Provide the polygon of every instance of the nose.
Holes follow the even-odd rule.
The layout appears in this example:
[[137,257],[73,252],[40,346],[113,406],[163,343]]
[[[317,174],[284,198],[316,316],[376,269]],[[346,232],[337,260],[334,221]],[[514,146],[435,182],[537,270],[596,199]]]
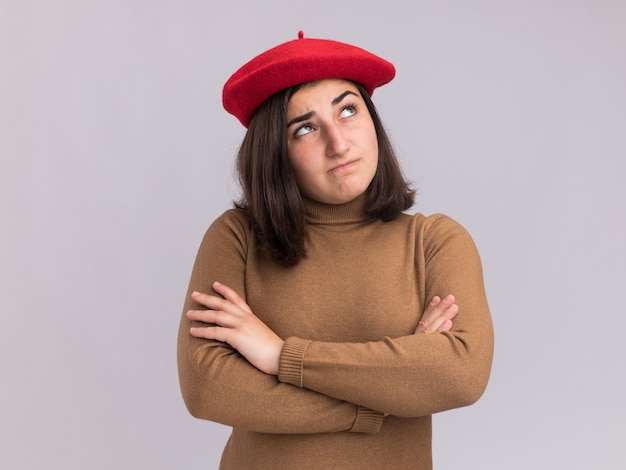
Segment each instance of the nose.
[[327,124],[325,131],[326,137],[326,157],[333,157],[340,156],[346,153],[349,148],[349,146],[341,129],[336,123]]

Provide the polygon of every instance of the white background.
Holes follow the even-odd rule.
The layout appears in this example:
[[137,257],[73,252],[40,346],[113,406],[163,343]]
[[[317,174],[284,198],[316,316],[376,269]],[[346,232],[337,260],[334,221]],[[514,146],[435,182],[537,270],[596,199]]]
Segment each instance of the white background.
[[626,218],[624,214],[626,155],[626,2],[617,0],[433,1],[376,0],[292,2],[162,0],[56,1],[0,0],[0,467],[10,469],[215,469],[229,430],[225,426],[194,420],[185,410],[178,388],[175,356],[178,321],[194,256],[204,230],[239,194],[232,177],[233,157],[245,130],[221,108],[221,86],[235,69],[263,50],[296,37],[298,33],[357,44],[394,62],[398,77],[372,96],[394,141],[407,174],[420,190],[415,212],[445,212],[467,226],[481,252],[496,331],[496,355],[489,389],[475,406],[434,416],[434,456],[436,469],[626,469],[624,308]]

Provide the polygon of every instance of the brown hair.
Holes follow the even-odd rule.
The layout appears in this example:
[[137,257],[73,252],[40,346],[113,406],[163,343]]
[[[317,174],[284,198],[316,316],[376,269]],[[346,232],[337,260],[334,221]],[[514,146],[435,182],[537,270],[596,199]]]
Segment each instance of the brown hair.
[[[269,98],[255,111],[237,156],[237,173],[243,193],[241,199],[234,203],[236,207],[248,211],[255,231],[269,255],[293,267],[306,255],[306,212],[288,158],[286,124],[286,109],[290,98],[301,85],[281,91]],[[355,83],[365,102],[374,124],[379,148],[378,165],[375,175],[366,192],[366,211],[369,216],[385,221],[392,220],[413,205],[415,192],[403,175],[393,148],[372,101],[363,87]]]

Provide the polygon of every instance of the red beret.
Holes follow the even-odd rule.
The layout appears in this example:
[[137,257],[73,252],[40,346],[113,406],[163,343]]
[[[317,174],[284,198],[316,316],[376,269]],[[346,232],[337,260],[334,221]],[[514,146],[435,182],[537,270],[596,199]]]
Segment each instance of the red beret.
[[299,38],[279,45],[260,54],[245,64],[230,77],[223,88],[223,104],[225,109],[236,117],[247,129],[254,111],[267,99],[274,94],[289,87],[312,81],[333,78],[347,79],[362,84],[369,94],[373,93],[374,89],[391,81],[395,75],[395,68],[391,63],[363,49],[347,44],[331,40],[304,38],[300,31]]

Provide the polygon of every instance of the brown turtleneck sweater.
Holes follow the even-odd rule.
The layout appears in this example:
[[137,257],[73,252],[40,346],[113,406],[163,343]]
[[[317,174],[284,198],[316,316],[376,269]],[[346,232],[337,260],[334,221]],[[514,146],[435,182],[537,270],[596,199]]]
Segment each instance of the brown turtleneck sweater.
[[[210,226],[200,246],[193,270],[179,332],[178,347],[179,377],[184,400],[192,416],[232,426],[233,431],[222,456],[221,469],[428,469],[432,468],[431,445],[431,414],[475,403],[487,385],[493,353],[493,330],[483,284],[481,263],[472,239],[460,225],[446,216],[403,215],[390,223],[366,218],[362,198],[343,205],[328,205],[306,200],[309,224],[308,257],[291,269],[273,261],[261,252],[245,212],[229,209]],[[245,298],[254,313],[285,340],[278,377],[261,373],[227,344],[191,337],[185,311],[202,307],[190,301],[190,291],[211,292],[214,280],[230,286]],[[433,296],[454,294],[460,310],[451,333],[412,334],[426,305]]]

